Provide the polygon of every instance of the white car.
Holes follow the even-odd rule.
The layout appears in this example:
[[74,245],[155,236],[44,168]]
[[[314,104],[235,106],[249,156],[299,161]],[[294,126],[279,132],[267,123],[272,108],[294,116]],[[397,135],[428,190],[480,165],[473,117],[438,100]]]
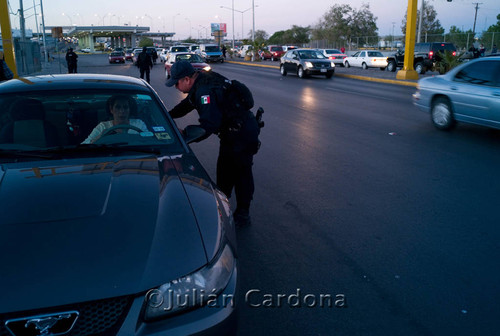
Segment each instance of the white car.
[[343,62],[347,55],[336,49],[318,49],[319,51],[323,53],[326,57],[334,62],[336,66],[344,66]]
[[162,63],[166,61],[168,52],[168,49],[163,49],[159,54],[160,61],[162,62]]
[[355,53],[354,55],[344,58],[343,63],[346,68],[351,66],[356,67],[361,67],[364,69],[371,67],[377,67],[384,71],[387,66],[387,57],[383,55],[380,51],[374,50],[362,50]]
[[90,48],[84,48],[80,50],[81,52],[86,53],[90,53],[91,52]]

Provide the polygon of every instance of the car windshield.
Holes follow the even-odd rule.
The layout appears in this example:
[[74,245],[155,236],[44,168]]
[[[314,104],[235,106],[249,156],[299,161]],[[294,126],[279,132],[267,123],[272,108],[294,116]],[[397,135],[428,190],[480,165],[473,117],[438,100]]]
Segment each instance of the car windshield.
[[384,57],[382,53],[377,51],[371,51],[373,52],[368,52],[368,57]]
[[79,148],[98,145],[118,147],[122,149],[142,147],[176,151],[182,150],[182,145],[175,132],[172,124],[160,102],[154,96],[144,92],[105,90],[78,90],[77,89],[53,92],[40,92],[21,94],[0,94],[0,103],[3,108],[0,111],[0,152],[15,150],[19,152],[29,151]]
[[190,50],[186,47],[172,47],[170,51],[171,52],[187,52]]
[[113,52],[109,55],[114,56],[121,56],[124,54],[121,52]]
[[326,57],[321,53],[315,50],[305,50],[299,52],[299,55],[301,59],[325,59]]
[[219,47],[217,46],[206,46],[206,49],[205,47],[206,52],[216,52],[220,51]]
[[191,63],[203,63],[203,61],[201,57],[199,55],[195,54],[180,54],[175,56],[175,61],[184,60],[185,60]]
[[330,54],[340,54],[342,53],[338,50],[334,49],[329,49],[325,50],[325,53]]

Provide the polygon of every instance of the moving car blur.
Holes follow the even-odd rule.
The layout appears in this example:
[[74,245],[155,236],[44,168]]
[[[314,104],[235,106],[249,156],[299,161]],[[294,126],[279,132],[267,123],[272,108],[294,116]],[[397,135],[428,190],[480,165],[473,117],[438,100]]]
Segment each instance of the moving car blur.
[[443,75],[419,79],[417,91],[413,96],[414,104],[421,110],[430,114],[432,123],[439,129],[448,130],[454,127],[457,121],[485,126],[500,129],[500,56],[481,58],[462,64]]

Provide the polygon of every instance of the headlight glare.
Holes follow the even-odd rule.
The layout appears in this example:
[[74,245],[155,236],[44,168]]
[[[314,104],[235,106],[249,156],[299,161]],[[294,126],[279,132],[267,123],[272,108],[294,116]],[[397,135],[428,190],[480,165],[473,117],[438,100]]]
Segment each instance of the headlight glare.
[[215,258],[213,262],[198,271],[170,282],[162,285],[158,288],[149,290],[145,298],[145,307],[144,317],[145,321],[158,319],[180,311],[202,306],[210,300],[216,300],[218,296],[226,287],[231,277],[235,262],[235,258],[229,245],[225,244],[220,254]]
[[305,65],[307,68],[312,68],[313,66],[311,62],[307,61],[306,60]]

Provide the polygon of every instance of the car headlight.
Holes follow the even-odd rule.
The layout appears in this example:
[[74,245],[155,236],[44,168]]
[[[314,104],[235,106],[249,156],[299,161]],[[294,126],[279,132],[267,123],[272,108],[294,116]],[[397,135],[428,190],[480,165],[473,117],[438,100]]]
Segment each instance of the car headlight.
[[205,71],[210,71],[211,69],[211,67],[209,66],[207,66],[202,69]]
[[303,63],[306,64],[304,65],[308,68],[312,68],[313,66],[311,62],[307,61]]
[[331,62],[331,67],[334,68],[335,67],[335,63],[333,62]]
[[[152,289],[146,294],[145,303],[144,319],[147,321],[158,319],[185,310],[191,309],[205,305],[210,300],[212,304],[218,299],[218,295],[225,289],[231,277],[235,263],[235,258],[229,244],[224,244],[221,253],[218,254],[211,263],[199,270],[191,274],[162,285],[156,289]],[[218,301],[217,304],[222,305]]]

